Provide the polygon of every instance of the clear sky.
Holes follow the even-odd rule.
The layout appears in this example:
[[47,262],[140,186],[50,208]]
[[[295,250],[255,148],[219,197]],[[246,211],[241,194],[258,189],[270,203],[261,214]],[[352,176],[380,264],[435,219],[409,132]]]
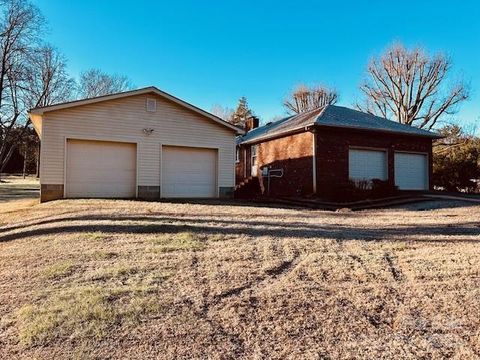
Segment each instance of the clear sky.
[[350,106],[360,97],[359,86],[369,59],[396,41],[404,42],[407,46],[420,45],[433,52],[442,51],[452,57],[454,75],[469,81],[471,88],[471,99],[463,104],[457,117],[459,121],[470,124],[480,121],[480,1],[469,0],[451,1],[440,0],[364,1],[359,0],[331,1],[227,1],[203,1],[195,0],[171,1],[34,0],[48,22],[49,32],[47,39],[67,56],[70,71],[75,77],[83,70],[94,67],[110,72],[128,76],[137,88],[153,85],[209,111],[215,103],[233,108],[240,96],[246,96],[253,110],[265,121],[277,115],[284,115],[282,100],[292,88],[301,83],[322,83],[336,88],[340,94],[340,105]]

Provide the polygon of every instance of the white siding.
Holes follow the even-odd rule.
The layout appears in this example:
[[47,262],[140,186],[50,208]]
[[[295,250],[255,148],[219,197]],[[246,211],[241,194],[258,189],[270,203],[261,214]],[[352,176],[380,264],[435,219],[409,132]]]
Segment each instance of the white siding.
[[[60,110],[47,113],[43,116],[41,158],[41,184],[64,184],[65,146],[67,138],[91,140],[120,141],[137,143],[138,161],[138,186],[160,186],[160,153],[161,145],[180,145],[218,149],[219,173],[218,187],[234,187],[235,135],[233,131],[157,95],[149,94],[135,96]],[[146,97],[157,99],[157,112],[146,112]],[[155,129],[149,137],[143,133],[144,128]]]

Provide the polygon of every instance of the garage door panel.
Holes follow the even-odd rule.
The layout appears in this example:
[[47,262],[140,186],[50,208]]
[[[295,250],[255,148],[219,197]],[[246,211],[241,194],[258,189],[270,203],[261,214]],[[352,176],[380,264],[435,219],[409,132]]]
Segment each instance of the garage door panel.
[[401,190],[428,190],[428,158],[426,154],[409,153],[395,152],[395,183],[399,188]]
[[75,140],[68,140],[67,145],[67,170],[66,189],[67,197],[90,197],[113,198],[126,198],[135,197],[136,177],[136,145],[128,143],[97,141]]
[[349,178],[353,180],[370,180],[375,179],[386,180],[388,176],[387,169],[387,153],[384,151],[357,149],[349,149]]
[[190,197],[195,198],[207,198],[216,197],[216,166],[217,151],[213,149],[209,149],[186,147],[164,146],[162,149],[162,196],[169,198],[186,198]]

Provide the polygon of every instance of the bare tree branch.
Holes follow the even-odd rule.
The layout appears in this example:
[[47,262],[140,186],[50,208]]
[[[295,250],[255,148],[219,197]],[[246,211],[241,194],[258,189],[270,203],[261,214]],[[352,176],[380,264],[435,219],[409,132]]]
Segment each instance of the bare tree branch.
[[359,87],[365,96],[364,102],[356,105],[358,109],[372,114],[395,120],[401,123],[427,129],[432,129],[443,115],[454,114],[457,110],[457,105],[468,98],[468,91],[465,83],[459,82],[454,86],[448,87],[445,83],[451,68],[451,61],[440,53],[431,58],[426,52],[419,48],[410,50],[401,45],[394,45],[379,58],[371,61],[367,69],[368,79]]
[[283,103],[288,112],[297,114],[309,111],[314,109],[323,107],[327,105],[336,103],[338,99],[338,93],[334,90],[321,86],[308,87],[304,85],[299,85]]
[[132,89],[133,86],[128,78],[124,76],[107,74],[98,69],[91,69],[82,73],[80,79],[78,98],[90,98],[105,95],[126,91]]
[[[11,0],[0,2],[0,172],[5,166],[22,137],[28,125],[28,120],[26,116],[26,110],[28,106],[27,100],[29,92],[27,81],[33,70],[31,66],[30,58],[35,52],[40,42],[40,34],[43,24],[43,18],[36,7],[25,0]],[[20,127],[20,131],[15,130]]]
[[234,113],[234,110],[230,108],[221,106],[222,105],[216,104],[211,108],[211,113],[220,118],[226,121],[230,122]]

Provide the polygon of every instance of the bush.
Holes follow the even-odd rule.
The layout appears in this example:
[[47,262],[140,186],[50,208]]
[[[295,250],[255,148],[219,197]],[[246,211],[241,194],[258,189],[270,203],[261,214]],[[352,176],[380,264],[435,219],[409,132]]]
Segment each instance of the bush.
[[382,180],[378,179],[374,179],[372,180],[372,184],[371,193],[373,198],[377,198],[386,197],[394,195],[397,191],[398,187],[391,184],[387,181]]
[[440,131],[446,138],[437,141],[433,149],[433,182],[435,187],[449,191],[458,191],[473,192],[478,191],[478,179],[480,179],[480,139],[471,135],[464,135],[459,126],[447,126]]
[[376,179],[370,180],[351,180],[347,183],[337,186],[331,193],[328,200],[343,202],[349,202],[386,197],[394,195],[398,188],[392,185],[387,181]]

